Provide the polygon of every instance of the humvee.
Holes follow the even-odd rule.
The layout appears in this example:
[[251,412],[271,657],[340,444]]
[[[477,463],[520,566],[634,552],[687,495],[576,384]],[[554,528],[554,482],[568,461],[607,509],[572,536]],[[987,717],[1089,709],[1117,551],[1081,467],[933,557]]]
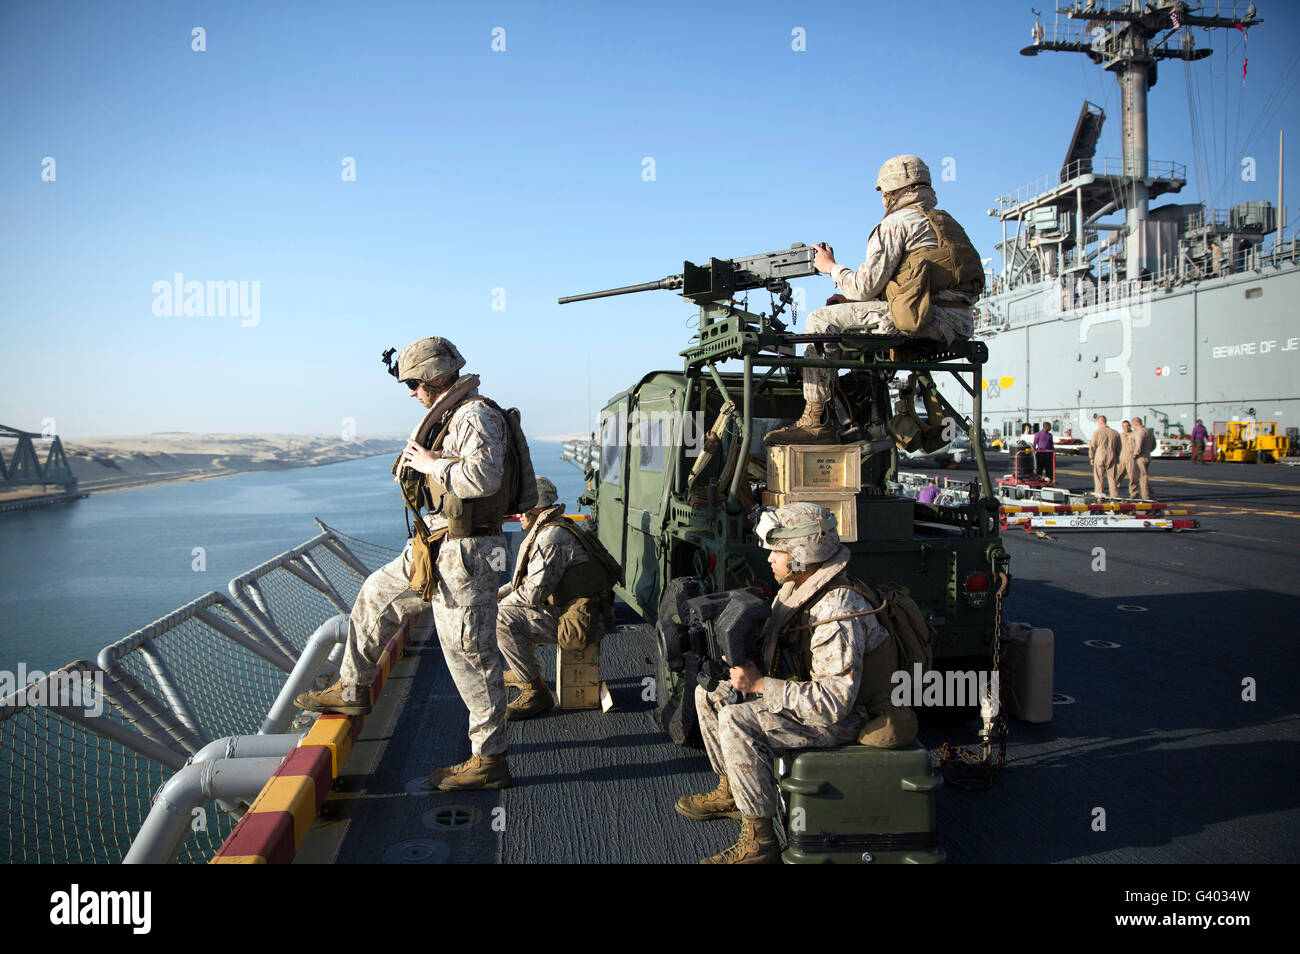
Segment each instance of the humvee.
[[[841,441],[860,447],[861,489],[855,499],[858,539],[850,544],[850,575],[865,581],[904,584],[936,630],[935,666],[941,669],[990,671],[996,642],[996,609],[1009,581],[1009,558],[1000,541],[998,507],[986,467],[981,429],[981,374],[988,350],[983,342],[934,343],[906,337],[871,334],[859,326],[837,335],[791,334],[779,318],[795,301],[788,279],[812,275],[813,249],[797,243],[787,250],[698,266],[685,261],[682,273],[654,282],[563,298],[562,303],[656,289],[674,289],[699,308],[698,333],[683,352],[683,369],[652,371],[605,403],[599,418],[599,462],[588,471],[588,490],[580,502],[590,506],[598,538],[620,562],[625,574],[615,593],[657,632],[656,697],[658,721],[678,744],[695,743],[694,675],[676,633],[682,592],[705,594],[755,585],[771,593],[772,575],[753,531],[753,514],[766,480],[766,432],[796,419],[802,407],[801,367],[834,368]],[[891,385],[899,374],[917,374],[916,384],[944,409],[947,428],[967,432],[978,473],[965,503],[949,507],[916,503],[898,483],[898,441],[891,434]],[[974,400],[970,419],[960,414],[933,387],[933,374],[951,374]],[[836,343],[839,352],[808,359],[795,351],[805,342]],[[740,294],[766,290],[771,310],[754,314]]]

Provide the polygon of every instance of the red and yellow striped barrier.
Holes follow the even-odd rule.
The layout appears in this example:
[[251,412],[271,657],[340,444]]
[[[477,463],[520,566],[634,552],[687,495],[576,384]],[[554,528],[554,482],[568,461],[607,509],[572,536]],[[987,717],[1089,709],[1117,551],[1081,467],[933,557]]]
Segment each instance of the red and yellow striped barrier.
[[1003,514],[1025,513],[1032,514],[1106,513],[1152,512],[1165,510],[1171,505],[1164,503],[1153,502],[1133,503],[1116,503],[1078,504],[1061,504],[1003,505],[999,508]]
[[[282,763],[212,859],[211,864],[284,864],[292,861],[326,798],[334,780],[338,778],[366,717],[325,713],[320,715],[299,744]],[[411,622],[408,618],[396,636],[389,641],[380,657],[375,681],[372,686],[372,706],[377,700],[395,659],[400,656],[408,636]]]

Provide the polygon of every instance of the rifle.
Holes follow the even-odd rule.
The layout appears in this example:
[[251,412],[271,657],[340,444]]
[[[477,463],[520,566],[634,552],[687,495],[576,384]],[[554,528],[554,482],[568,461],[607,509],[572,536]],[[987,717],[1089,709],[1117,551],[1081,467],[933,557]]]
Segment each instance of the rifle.
[[682,272],[656,281],[558,298],[561,304],[653,290],[681,290],[682,296],[699,304],[728,300],[738,292],[752,289],[765,288],[775,293],[789,292],[788,280],[818,274],[812,263],[817,249],[801,243],[793,243],[791,248],[742,258],[728,259],[711,258],[708,264],[701,267],[685,260]]

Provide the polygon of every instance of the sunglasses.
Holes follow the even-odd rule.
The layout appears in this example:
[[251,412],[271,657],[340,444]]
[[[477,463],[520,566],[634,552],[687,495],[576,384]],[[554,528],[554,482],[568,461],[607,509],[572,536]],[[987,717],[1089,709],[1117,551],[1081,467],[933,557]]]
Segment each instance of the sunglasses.
[[410,390],[416,390],[422,382],[420,379],[411,379],[400,382],[402,385]]

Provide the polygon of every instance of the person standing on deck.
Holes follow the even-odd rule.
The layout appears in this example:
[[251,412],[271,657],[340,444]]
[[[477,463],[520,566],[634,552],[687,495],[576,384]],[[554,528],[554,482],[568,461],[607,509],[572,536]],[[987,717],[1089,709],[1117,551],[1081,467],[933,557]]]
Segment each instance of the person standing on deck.
[[1102,491],[1104,482],[1112,498],[1118,496],[1117,490],[1116,471],[1117,461],[1122,451],[1122,441],[1119,433],[1109,427],[1105,416],[1099,415],[1096,419],[1096,427],[1089,443],[1089,457],[1093,468],[1094,482],[1094,495],[1100,497],[1108,495]]
[[[432,580],[421,585],[430,594],[437,633],[448,669],[469,713],[470,760],[432,772],[430,786],[444,790],[509,787],[512,783],[506,759],[506,700],[502,664],[495,637],[497,579],[509,553],[501,527],[518,461],[505,418],[497,406],[478,394],[479,376],[458,374],[466,362],[452,342],[438,336],[413,341],[398,355],[397,378],[428,411],[395,464],[394,474],[433,504],[422,518],[426,528]],[[324,690],[298,695],[294,704],[307,711],[365,715],[372,707],[371,689],[382,650],[407,615],[422,610],[422,598],[411,589],[417,561],[413,541],[409,541],[401,556],[366,579],[353,607],[339,681]]]
[[1143,425],[1141,418],[1136,417],[1132,419],[1133,431],[1133,454],[1129,486],[1131,498],[1133,496],[1134,482],[1136,478],[1138,491],[1136,496],[1143,500],[1153,500],[1149,482],[1148,471],[1152,453],[1156,447],[1155,435]]

